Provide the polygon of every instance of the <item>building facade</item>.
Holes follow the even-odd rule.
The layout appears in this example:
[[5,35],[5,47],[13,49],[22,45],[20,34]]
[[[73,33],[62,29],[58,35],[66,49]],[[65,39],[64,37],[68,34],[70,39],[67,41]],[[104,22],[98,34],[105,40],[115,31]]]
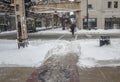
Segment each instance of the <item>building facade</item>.
[[[87,0],[81,0],[81,18],[82,16],[81,20],[82,24],[82,29],[120,29],[120,0],[88,0],[88,16],[87,13]],[[88,28],[87,25],[87,16],[88,18]]]
[[[3,31],[14,30],[16,25],[15,26],[15,21],[14,10],[13,9],[15,8],[11,8],[14,6],[10,6],[10,0],[2,0],[4,1],[0,1],[0,31]],[[11,0],[11,4],[13,1],[14,0]]]

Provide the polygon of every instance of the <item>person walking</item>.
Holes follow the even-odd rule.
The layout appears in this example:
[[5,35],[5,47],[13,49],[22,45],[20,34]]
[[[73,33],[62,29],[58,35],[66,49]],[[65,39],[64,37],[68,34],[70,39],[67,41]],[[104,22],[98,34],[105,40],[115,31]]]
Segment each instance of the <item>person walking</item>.
[[71,26],[70,27],[73,38],[74,36],[75,28],[76,26],[75,21],[71,21]]

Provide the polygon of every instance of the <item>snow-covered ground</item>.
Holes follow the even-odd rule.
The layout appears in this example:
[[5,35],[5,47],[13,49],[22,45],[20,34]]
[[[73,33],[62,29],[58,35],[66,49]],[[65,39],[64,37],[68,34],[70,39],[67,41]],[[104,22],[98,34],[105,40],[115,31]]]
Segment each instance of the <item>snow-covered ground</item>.
[[[97,39],[84,39],[80,40],[71,41],[59,40],[38,40],[30,41],[30,43],[28,47],[19,49],[18,50],[16,40],[0,40],[0,67],[9,66],[29,66],[31,67],[36,66],[40,66],[45,59],[46,58],[50,56],[50,50],[54,48],[55,50],[56,48],[55,53],[59,54],[60,53],[60,55],[64,55],[65,52],[69,53],[69,51],[77,52],[78,50],[80,51],[78,55],[79,55],[79,60],[77,64],[81,67],[87,67],[104,66],[120,66],[120,47],[120,39],[111,39],[111,45],[99,47],[99,40]],[[63,46],[63,48],[61,48],[57,45],[61,45]],[[64,47],[66,46],[68,46],[69,43],[69,47],[65,48]],[[47,54],[49,50],[49,55],[47,55]],[[80,47],[75,47],[78,46]],[[78,48],[77,50],[75,49]],[[54,53],[53,55],[55,55]],[[60,51],[59,50],[60,48]],[[66,50],[67,49],[69,50]]]
[[12,30],[14,31],[8,31],[0,32],[0,34],[15,34],[16,32],[16,30]]
[[[75,33],[78,34],[120,34],[120,30],[118,29],[112,29],[106,30],[102,29],[94,30],[95,29],[91,30],[79,30],[77,28]],[[61,29],[63,28],[58,28],[56,29],[52,29],[44,31],[40,31],[32,34],[35,34],[33,35],[44,34],[70,34],[70,29],[64,30]]]
[[[79,30],[77,28],[75,33],[78,34],[120,34],[120,29],[111,29],[107,30],[101,29],[93,30],[95,29],[89,30]],[[43,34],[70,34],[70,29],[64,30],[61,29],[63,28],[55,28],[57,29],[52,29],[44,31],[44,30],[43,31],[39,31],[35,33],[30,33],[34,35]],[[16,30],[12,31],[0,32],[0,35],[11,34],[15,34],[16,32]],[[36,28],[38,29],[44,29],[44,26],[43,28]],[[49,28],[50,28],[50,27],[49,26]]]

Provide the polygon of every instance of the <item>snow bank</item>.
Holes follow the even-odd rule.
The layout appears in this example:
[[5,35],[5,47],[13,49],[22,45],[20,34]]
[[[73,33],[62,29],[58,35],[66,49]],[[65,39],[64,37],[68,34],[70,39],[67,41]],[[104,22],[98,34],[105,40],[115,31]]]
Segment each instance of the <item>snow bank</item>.
[[111,34],[112,32],[112,34],[116,33],[114,34],[118,33],[119,35],[120,31],[119,29],[110,29],[106,30],[102,29],[93,30],[95,29],[89,30],[85,30],[81,29],[83,30],[77,30],[77,34]]
[[15,34],[16,32],[16,30],[11,30],[13,31],[8,31],[0,32],[0,34]]
[[[79,34],[83,34],[87,35],[92,34],[120,34],[120,29],[109,29],[107,30],[101,29],[93,30],[95,29],[90,30],[86,30],[82,29],[83,30],[76,29],[76,32],[74,33]],[[64,30],[61,29],[63,28],[56,28],[54,29],[55,28],[48,30],[43,31],[45,30],[41,31],[40,31],[33,33],[29,33],[29,36],[36,35],[54,35],[57,34],[55,35],[60,34],[71,34],[70,29]],[[11,34],[9,35],[14,34],[16,33],[16,30],[12,31],[1,32],[0,35],[6,35]],[[39,29],[43,29],[46,27],[41,27],[43,28],[37,28],[39,31]],[[49,27],[47,28],[52,28],[50,27]]]
[[[74,63],[76,64],[78,61],[78,59],[80,55],[80,45],[77,44],[73,42],[63,41],[60,43],[59,43],[54,47],[50,50],[48,52],[45,58],[45,63],[50,63],[55,64],[56,63],[65,64],[66,62],[67,65],[71,63],[69,62]],[[76,60],[73,60],[74,59]]]
[[[120,32],[120,30],[118,29],[110,29],[106,30],[102,29],[93,30],[95,29],[90,30],[86,30],[82,29],[83,30],[76,29],[76,32],[74,33],[79,34],[112,34],[110,33],[115,34],[119,34]],[[44,31],[40,31],[36,33],[32,33],[35,35],[36,34],[70,34],[70,29],[66,30],[62,30],[62,28],[56,28],[58,29],[53,29]]]

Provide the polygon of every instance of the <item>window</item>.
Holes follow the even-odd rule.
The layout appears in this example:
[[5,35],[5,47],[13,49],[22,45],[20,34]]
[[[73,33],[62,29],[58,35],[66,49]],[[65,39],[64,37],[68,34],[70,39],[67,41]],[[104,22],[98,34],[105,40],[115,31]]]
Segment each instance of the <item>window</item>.
[[114,1],[114,8],[118,8],[118,1]]
[[11,3],[14,3],[14,0],[11,0]]
[[5,22],[4,16],[2,14],[0,17],[0,25],[3,25]]
[[19,6],[20,5],[16,4],[16,11],[19,11]]
[[88,9],[93,9],[92,4],[88,4]]
[[108,2],[108,8],[112,8],[112,2]]
[[17,20],[20,21],[20,15],[17,15]]

